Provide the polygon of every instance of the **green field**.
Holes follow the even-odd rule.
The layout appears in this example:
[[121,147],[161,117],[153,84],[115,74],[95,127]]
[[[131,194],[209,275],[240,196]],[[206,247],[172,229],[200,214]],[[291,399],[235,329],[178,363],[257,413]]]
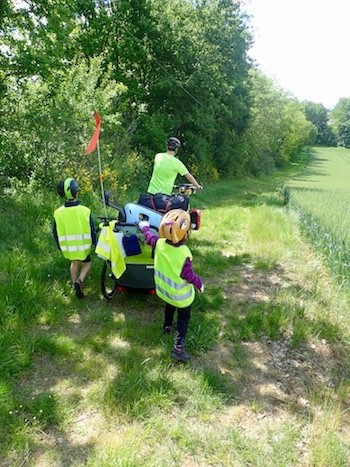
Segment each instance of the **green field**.
[[312,240],[326,255],[335,272],[348,281],[350,277],[350,186],[350,150],[343,148],[314,148],[312,154],[312,159],[311,163],[302,174],[286,184],[286,190],[289,200],[289,205],[298,212],[305,229]]

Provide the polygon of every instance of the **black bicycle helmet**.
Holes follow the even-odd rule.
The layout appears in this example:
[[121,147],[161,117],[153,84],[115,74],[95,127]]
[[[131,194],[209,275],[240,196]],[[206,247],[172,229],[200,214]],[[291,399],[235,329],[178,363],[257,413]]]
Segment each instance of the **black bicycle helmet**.
[[60,181],[57,187],[58,193],[61,197],[65,197],[66,199],[71,200],[75,199],[80,188],[79,185],[75,179],[71,178],[67,178]]
[[175,137],[170,137],[167,142],[167,147],[174,150],[180,147],[181,147],[181,143],[179,139]]

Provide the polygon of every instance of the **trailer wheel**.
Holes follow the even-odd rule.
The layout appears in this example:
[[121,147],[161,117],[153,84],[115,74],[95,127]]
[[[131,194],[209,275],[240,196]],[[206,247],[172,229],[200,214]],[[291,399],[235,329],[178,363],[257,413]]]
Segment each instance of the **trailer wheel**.
[[104,261],[102,270],[101,279],[101,290],[103,295],[105,299],[110,300],[116,295],[117,291],[117,282],[115,277],[111,269],[110,262],[108,261]]

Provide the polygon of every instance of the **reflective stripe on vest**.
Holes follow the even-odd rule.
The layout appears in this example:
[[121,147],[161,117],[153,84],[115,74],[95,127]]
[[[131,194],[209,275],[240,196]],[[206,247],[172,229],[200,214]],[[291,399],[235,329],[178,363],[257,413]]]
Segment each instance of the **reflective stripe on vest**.
[[87,244],[83,245],[70,245],[72,246],[61,245],[61,251],[66,251],[70,252],[77,251],[81,251],[90,250],[91,247],[90,244]]
[[[186,293],[184,294],[173,294],[164,289],[158,284],[156,284],[156,287],[158,291],[169,299],[173,301],[182,302],[192,297],[193,287]],[[188,285],[187,283],[186,286]]]
[[102,240],[100,235],[100,237],[97,244],[96,249],[95,251],[97,255],[104,259],[109,259],[110,257],[110,253],[111,249],[109,245],[103,240],[105,239]]
[[184,308],[190,305],[194,301],[195,294],[193,285],[181,278],[181,274],[183,266],[187,258],[193,259],[191,253],[187,246],[183,245],[179,247],[175,247],[166,243],[166,239],[158,239],[155,251],[155,261],[154,265],[155,271],[155,282],[157,295],[167,303],[180,308]]
[[109,242],[108,244],[107,226],[103,226],[101,230],[96,247],[95,252],[101,258],[106,260],[110,260],[111,252],[111,248]]
[[90,220],[90,209],[81,205],[68,207],[62,206],[55,211],[54,215],[56,223],[57,233],[59,245],[63,256],[71,260],[84,260],[90,254],[92,243]]
[[67,241],[84,240],[86,239],[91,240],[91,233],[87,234],[77,235],[65,235],[58,237],[59,241],[60,242]]
[[156,277],[157,276],[163,281],[169,285],[173,288],[177,290],[180,290],[187,286],[189,284],[185,281],[182,281],[184,282],[180,284],[173,281],[160,272],[156,270],[155,273]]

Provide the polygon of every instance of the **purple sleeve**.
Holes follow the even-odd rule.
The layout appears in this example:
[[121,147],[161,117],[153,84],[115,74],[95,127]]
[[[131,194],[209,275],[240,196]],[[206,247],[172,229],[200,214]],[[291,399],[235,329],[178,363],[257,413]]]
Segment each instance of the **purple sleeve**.
[[146,243],[152,247],[154,248],[159,238],[157,235],[153,234],[148,226],[146,226],[142,228],[142,233],[144,234]]
[[192,267],[192,263],[190,259],[186,258],[181,274],[181,278],[192,284],[199,290],[202,286],[202,281],[199,276],[195,274]]

